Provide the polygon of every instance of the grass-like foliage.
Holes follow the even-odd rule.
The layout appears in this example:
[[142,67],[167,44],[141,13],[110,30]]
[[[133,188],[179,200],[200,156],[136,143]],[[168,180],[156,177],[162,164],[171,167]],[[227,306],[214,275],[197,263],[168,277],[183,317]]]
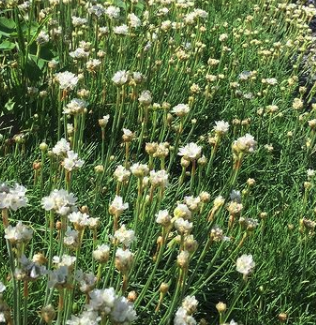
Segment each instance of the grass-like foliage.
[[12,325],[43,324],[70,325],[114,325],[275,324],[284,323],[302,325],[315,324],[316,315],[315,172],[315,148],[316,126],[314,37],[309,25],[316,12],[314,7],[305,2],[293,3],[287,0],[111,0],[107,1],[87,0],[0,0],[0,207],[2,218],[0,225],[0,322]]

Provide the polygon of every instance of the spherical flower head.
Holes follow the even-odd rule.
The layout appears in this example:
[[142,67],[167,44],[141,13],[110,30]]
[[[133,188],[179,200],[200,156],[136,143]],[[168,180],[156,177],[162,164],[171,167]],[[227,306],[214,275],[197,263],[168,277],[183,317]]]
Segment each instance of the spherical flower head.
[[197,311],[198,302],[195,296],[188,296],[186,297],[185,297],[182,303],[182,306],[190,315]]
[[187,268],[189,263],[190,255],[191,254],[187,251],[181,251],[179,255],[177,257],[177,263],[180,268]]
[[172,108],[171,112],[175,114],[175,115],[179,117],[183,117],[189,113],[190,109],[189,105],[185,104],[180,104],[176,105],[176,106]]
[[83,113],[85,109],[86,109],[88,104],[86,101],[76,98],[74,99],[72,99],[71,102],[66,105],[66,108],[64,108],[64,113],[66,114],[75,115]]
[[78,169],[82,167],[84,163],[84,161],[80,159],[78,159],[78,154],[71,150],[67,152],[67,155],[63,162],[63,166],[66,170],[70,171]]
[[129,78],[129,74],[128,71],[124,70],[120,70],[122,71],[117,71],[114,75],[112,79],[113,83],[118,86],[122,86],[126,84],[127,83]]
[[114,172],[114,174],[113,174],[115,178],[118,182],[124,182],[128,180],[131,173],[131,172],[124,167],[125,166],[119,165]]
[[99,125],[101,128],[105,128],[108,123],[110,116],[111,115],[105,115],[107,116],[102,116],[104,117],[98,120]]
[[68,229],[65,233],[64,239],[64,243],[67,247],[72,248],[74,249],[78,247],[79,241],[79,232],[75,230],[68,228]]
[[77,60],[82,59],[87,59],[89,56],[89,52],[84,49],[80,47],[75,50],[70,52],[69,53],[69,54],[72,58]]
[[246,135],[237,139],[233,144],[233,151],[237,153],[251,153],[255,151],[257,142],[255,141],[253,136],[249,134],[246,134]]
[[115,255],[115,266],[120,272],[125,273],[131,268],[134,258],[134,254],[128,249],[124,250],[120,248],[118,248]]
[[293,109],[297,110],[301,110],[303,108],[304,104],[304,102],[299,98],[295,98],[293,101],[292,105]]
[[91,311],[85,311],[79,316],[77,316],[71,315],[71,319],[67,320],[66,323],[68,325],[85,325],[83,324],[90,325],[97,325],[100,323],[101,317],[99,317],[97,312]]
[[89,215],[85,213],[82,213],[79,211],[75,212],[73,212],[68,215],[68,220],[74,224],[76,229],[82,229],[90,225],[90,220]]
[[219,121],[215,122],[214,130],[216,134],[220,135],[221,136],[227,133],[229,129],[229,123],[224,121]]
[[148,175],[149,171],[149,168],[147,164],[134,163],[130,168],[131,171],[133,175],[137,177],[142,178],[147,175]]
[[58,83],[61,90],[73,90],[76,86],[79,80],[78,76],[68,71],[64,71],[66,72],[62,72],[55,74],[55,77]]
[[253,260],[253,256],[244,254],[238,258],[236,264],[236,268],[239,273],[241,273],[246,276],[252,273],[253,270],[255,266],[255,262]]
[[171,216],[169,214],[168,210],[160,210],[156,215],[156,222],[159,224],[164,227],[168,227],[171,223]]
[[55,287],[62,288],[67,284],[68,279],[69,271],[68,267],[64,266],[61,266],[56,269],[52,271],[51,270],[48,274],[49,281],[48,279],[48,287],[51,288]]
[[110,287],[112,288],[104,289],[96,289],[92,291],[89,293],[90,299],[89,306],[88,304],[88,309],[95,311],[99,311],[106,315],[109,315],[114,306],[114,301],[115,303],[116,296],[114,288]]
[[194,224],[190,222],[187,220],[182,219],[184,218],[179,218],[175,220],[174,225],[177,230],[181,235],[188,234],[192,231],[193,225]]
[[62,138],[56,143],[57,144],[53,147],[52,152],[57,156],[61,156],[66,155],[67,152],[70,151],[70,144],[66,139]]
[[200,207],[201,201],[200,197],[186,196],[184,198],[184,202],[188,207],[191,211],[195,211]]
[[49,42],[49,36],[45,31],[41,31],[38,35],[37,39],[36,37],[36,41],[39,45],[43,45]]
[[151,173],[150,174],[149,178],[152,185],[152,186],[157,187],[157,186],[166,187],[168,184],[168,177],[169,177],[168,173],[164,170],[160,170],[156,172],[157,171],[153,170],[149,172]]
[[52,260],[53,264],[55,264],[57,268],[58,267],[64,266],[70,269],[70,270],[73,269],[74,266],[76,261],[76,257],[75,256],[71,256],[66,254],[64,254],[60,257],[58,256],[54,256]]
[[105,10],[105,14],[111,19],[118,19],[120,16],[120,8],[115,6],[110,6]]
[[28,202],[28,198],[26,196],[26,189],[24,186],[17,184],[14,185],[14,187],[10,187],[4,184],[0,185],[0,209],[10,209],[14,211],[16,211],[22,207],[26,207]]
[[135,240],[135,232],[132,230],[128,230],[125,225],[123,225],[116,231],[115,232],[114,237],[118,242],[122,244],[126,247],[130,247],[131,245]]
[[118,216],[122,214],[127,208],[128,210],[129,204],[127,203],[123,203],[123,198],[119,196],[116,195],[114,199],[111,203],[109,209],[110,214],[114,215],[118,215]]
[[133,28],[137,28],[137,27],[141,26],[141,20],[133,13],[131,13],[127,15],[129,26]]
[[167,143],[159,143],[157,146],[155,151],[153,155],[154,157],[163,158],[167,157],[169,153],[168,145],[170,145]]
[[62,190],[53,190],[48,197],[46,197],[42,198],[42,206],[46,211],[50,211],[52,210],[56,212],[57,214],[62,215],[66,215],[75,210],[75,206],[77,199],[72,193],[68,193],[66,190],[60,189]]
[[238,215],[241,211],[243,209],[243,205],[242,204],[235,201],[231,201],[228,206],[227,209],[231,215]]
[[109,258],[110,248],[108,245],[104,244],[96,246],[98,247],[93,252],[93,258],[97,261],[101,263],[105,263],[107,262]]
[[197,323],[195,319],[190,315],[188,313],[183,307],[180,307],[177,311],[175,315],[174,321],[174,325],[196,325]]
[[124,36],[128,35],[129,31],[128,25],[124,24],[120,26],[115,26],[113,29],[114,33],[118,35]]
[[202,147],[199,146],[195,143],[190,143],[185,146],[180,148],[179,149],[178,155],[181,156],[185,157],[183,158],[189,161],[194,161],[198,159],[201,155]]
[[149,106],[151,104],[152,100],[152,96],[150,91],[149,90],[145,90],[144,92],[143,90],[138,99],[139,103],[145,106]]
[[134,309],[133,303],[128,300],[127,298],[123,297],[117,297],[114,303],[114,306],[112,311],[110,315],[110,319],[114,322],[113,323],[126,325],[130,324],[136,320],[137,318],[136,312]]
[[105,13],[105,9],[101,4],[97,4],[92,6],[88,9],[88,12],[92,15],[94,15],[99,18],[100,17]]
[[17,243],[21,244],[23,243],[25,244],[29,242],[32,238],[33,234],[33,230],[28,227],[24,225],[23,225],[21,221],[20,220],[14,228],[10,224],[5,230],[5,235],[4,237],[12,243]]
[[130,141],[134,140],[135,136],[135,133],[128,129],[124,128],[123,129],[123,134],[122,138],[124,142],[132,142]]
[[185,204],[178,204],[174,211],[173,216],[174,214],[174,218],[182,218],[186,220],[190,220],[192,215],[192,214],[187,205]]

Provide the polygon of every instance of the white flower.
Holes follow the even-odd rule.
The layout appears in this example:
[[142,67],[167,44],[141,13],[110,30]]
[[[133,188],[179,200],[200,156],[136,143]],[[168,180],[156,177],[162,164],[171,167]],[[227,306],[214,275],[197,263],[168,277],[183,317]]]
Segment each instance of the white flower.
[[111,19],[115,19],[119,18],[120,14],[120,8],[118,7],[113,6],[109,6],[105,11],[105,14]]
[[72,16],[72,23],[74,27],[82,26],[83,25],[87,23],[88,22],[86,18],[76,17],[77,16]]
[[127,83],[129,76],[128,72],[125,70],[120,70],[122,71],[117,71],[114,75],[112,79],[115,85],[120,86],[121,86]]
[[45,31],[41,31],[38,35],[37,39],[36,37],[36,42],[41,45],[43,45],[49,42],[49,36]]
[[101,17],[105,12],[105,11],[104,7],[100,4],[95,4],[97,5],[94,5],[88,9],[88,12],[92,15],[96,15],[94,16]]
[[214,200],[214,207],[218,208],[224,205],[225,201],[225,198],[222,196],[221,195],[217,196]]
[[307,175],[310,179],[311,178],[315,176],[315,170],[311,169],[308,169],[307,171]]
[[129,14],[128,13],[127,19],[128,17],[129,24],[132,28],[136,28],[140,26],[141,26],[141,20],[133,13]]
[[141,104],[146,105],[150,105],[152,101],[152,99],[151,92],[147,90],[143,91],[142,92],[139,97],[138,100],[140,103]]
[[264,80],[266,81],[265,82],[270,85],[272,85],[272,86],[277,84],[278,82],[276,78],[268,78]]
[[171,220],[171,216],[169,214],[168,210],[160,210],[156,215],[156,221],[157,223],[163,225],[161,226],[166,226],[170,225]]
[[180,117],[182,117],[188,114],[190,110],[190,109],[189,105],[185,104],[178,104],[178,105],[172,108],[171,112]]
[[93,258],[98,261],[98,262],[103,263],[107,261],[109,257],[110,247],[108,245],[104,244],[96,246],[98,247],[93,252]]
[[134,163],[130,168],[131,171],[134,176],[139,177],[143,177],[149,174],[149,168],[147,164]]
[[130,247],[130,246],[133,242],[135,239],[135,232],[132,230],[127,230],[125,225],[122,225],[119,229],[115,231],[114,238],[118,240],[118,242],[122,244],[126,247]]
[[80,227],[85,227],[90,225],[90,220],[89,215],[85,214],[87,213],[82,213],[79,211],[77,212],[73,212],[70,214],[68,216],[69,221],[75,224]]
[[215,122],[214,130],[217,134],[222,135],[226,134],[228,132],[229,128],[229,123],[224,121],[219,121]]
[[78,154],[71,150],[67,152],[67,157],[64,159],[63,164],[64,168],[69,171],[71,171],[82,167],[84,163],[84,161],[80,159],[78,159]]
[[123,198],[119,196],[116,195],[114,199],[111,203],[109,209],[110,213],[113,214],[121,215],[127,208],[128,210],[129,204],[127,203],[123,203]]
[[135,137],[135,133],[128,129],[124,128],[122,129],[123,131],[123,135],[122,137],[123,141],[128,142],[132,141]]
[[182,218],[190,221],[192,214],[187,205],[183,204],[177,204],[177,206],[174,211],[174,217],[177,218]]
[[57,144],[53,147],[52,151],[55,155],[60,156],[65,155],[69,150],[70,152],[70,144],[66,139],[62,138],[56,143]]
[[74,59],[85,59],[89,57],[89,52],[84,50],[84,49],[80,47],[75,50],[76,51],[69,52],[69,55]]
[[115,303],[116,296],[114,288],[110,287],[112,288],[104,289],[96,289],[89,293],[90,299],[89,306],[88,304],[88,309],[94,311],[99,311],[105,314],[105,315],[109,315],[111,311],[114,306],[114,301]]
[[197,323],[193,317],[189,315],[188,314],[186,310],[182,307],[180,307],[177,311],[175,315],[174,321],[174,325],[196,325]]
[[87,70],[91,72],[95,72],[96,69],[101,65],[101,61],[98,59],[93,59],[91,60],[90,60],[86,62],[86,66]]
[[60,89],[65,90],[73,90],[76,86],[79,80],[78,76],[68,71],[64,71],[66,72],[62,72],[55,74],[56,79],[59,84]]
[[52,261],[58,268],[62,266],[69,267],[67,268],[71,268],[75,265],[76,259],[76,257],[74,256],[72,256],[65,254],[60,257],[58,256],[54,256],[52,260]]
[[238,272],[244,274],[242,275],[246,275],[250,274],[253,270],[255,266],[255,262],[253,260],[253,256],[244,254],[245,255],[243,255],[237,259],[236,266],[236,268]]
[[113,174],[115,178],[118,182],[122,182],[128,180],[129,176],[130,176],[131,172],[124,167],[125,166],[119,165],[114,172],[114,174]]
[[108,123],[110,116],[109,114],[105,116],[102,117],[104,118],[99,119],[98,122],[101,128],[105,128]]
[[73,247],[74,248],[78,246],[79,236],[79,232],[75,230],[68,228],[68,229],[65,234],[64,240],[64,244],[67,246]]
[[40,277],[41,276],[46,274],[46,267],[30,260],[23,254],[21,255],[20,261],[22,272],[32,279],[36,279]]
[[253,136],[249,134],[244,135],[246,136],[241,137],[234,141],[233,145],[233,149],[234,149],[237,151],[245,152],[247,153],[251,153],[255,150],[257,142],[255,141]]
[[66,284],[68,279],[69,271],[68,267],[64,266],[60,266],[55,270],[49,272],[49,274],[48,287],[50,288],[54,287],[58,285],[64,285]]
[[128,270],[129,270],[133,262],[134,256],[134,254],[128,249],[122,250],[124,249],[118,248],[115,254],[115,265],[118,270],[124,273]]
[[76,280],[80,283],[80,287],[79,288],[81,292],[86,293],[90,292],[94,287],[96,283],[97,279],[97,278],[92,272],[88,273],[85,273],[81,270],[77,270],[75,274],[75,276]]
[[127,325],[130,324],[137,319],[136,312],[134,309],[133,304],[124,297],[119,297],[115,300],[113,309],[110,315],[111,320],[115,323]]
[[118,35],[122,35],[124,36],[128,35],[129,30],[127,25],[123,24],[124,25],[114,27],[113,29],[114,33]]
[[145,76],[140,72],[133,72],[132,77],[134,81],[138,84],[142,82],[144,79],[145,81]]
[[6,286],[0,281],[0,293],[2,293],[6,290]]
[[47,211],[53,210],[58,214],[62,215],[66,215],[71,212],[75,210],[75,205],[77,198],[72,194],[62,189],[60,190],[53,190],[48,197],[44,197],[42,200],[42,207]]
[[66,324],[69,325],[98,325],[101,319],[101,317],[99,317],[97,312],[89,311],[85,311],[79,316],[77,316],[71,315],[71,319],[66,321]]
[[26,189],[23,185],[16,184],[11,188],[5,184],[0,184],[0,209],[11,209],[14,211],[16,211],[22,207],[26,207],[28,202],[28,200],[26,196]]
[[188,296],[186,297],[185,297],[182,303],[182,307],[190,314],[192,314],[197,311],[198,302],[195,296]]
[[179,149],[178,155],[184,157],[184,159],[191,161],[193,161],[197,159],[201,156],[202,147],[199,146],[195,143],[190,143],[185,146],[180,148]]
[[28,227],[24,225],[23,225],[21,221],[20,220],[14,228],[10,224],[5,230],[5,235],[4,237],[8,240],[13,243],[17,242],[20,243],[28,243],[32,238],[33,234],[33,230]]
[[156,186],[160,186],[165,187],[168,185],[168,177],[169,177],[168,173],[164,170],[160,170],[156,172],[157,171],[153,170],[151,171],[150,172],[150,176],[149,178],[152,185],[156,187]]
[[197,8],[198,9],[194,9],[194,12],[199,18],[206,19],[208,18],[208,12],[205,11],[201,9]]
[[201,201],[200,197],[186,196],[184,198],[184,202],[188,207],[191,211],[194,211],[198,209],[200,205]]
[[182,219],[184,218],[179,218],[175,220],[174,225],[178,232],[183,235],[184,234],[189,234],[191,231],[193,227],[193,223],[192,223],[187,220]]
[[76,98],[74,99],[72,99],[70,103],[68,103],[64,109],[64,113],[67,114],[75,115],[78,114],[83,113],[85,109],[86,109],[88,104],[86,101]]

